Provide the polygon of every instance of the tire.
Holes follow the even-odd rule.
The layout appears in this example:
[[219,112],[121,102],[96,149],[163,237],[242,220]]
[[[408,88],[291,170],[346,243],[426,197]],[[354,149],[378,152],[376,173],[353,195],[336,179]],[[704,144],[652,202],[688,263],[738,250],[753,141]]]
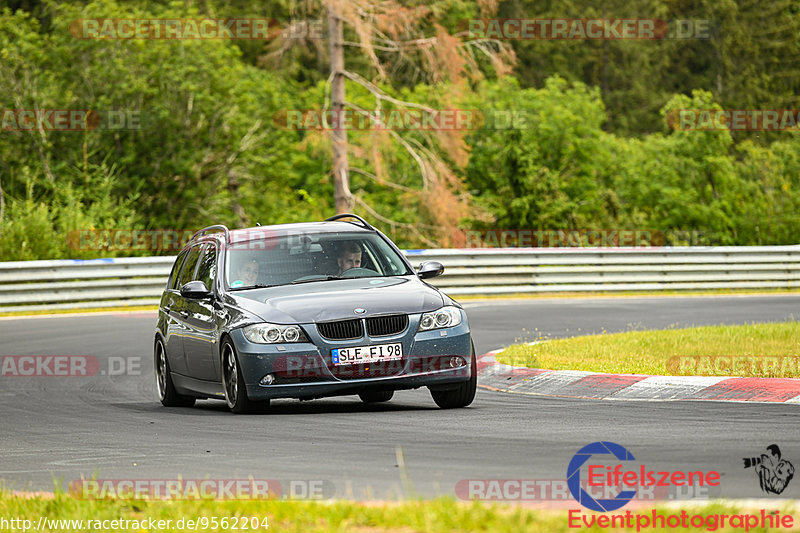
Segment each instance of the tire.
[[431,395],[435,403],[441,408],[445,409],[466,407],[472,403],[476,394],[477,384],[477,364],[474,346],[471,351],[471,376],[469,380],[459,385],[455,389],[441,390],[431,390]]
[[229,338],[223,342],[221,353],[222,383],[227,404],[233,413],[238,414],[246,414],[264,412],[269,405],[269,400],[261,401],[255,401],[248,399],[244,379],[235,349]]
[[163,342],[160,338],[156,340],[154,352],[154,364],[156,383],[160,401],[165,407],[190,407],[195,404],[196,398],[179,394],[176,390],[171,377],[171,373]]
[[392,399],[394,392],[395,391],[390,390],[386,391],[368,391],[357,394],[363,402],[368,404],[373,403],[387,402]]

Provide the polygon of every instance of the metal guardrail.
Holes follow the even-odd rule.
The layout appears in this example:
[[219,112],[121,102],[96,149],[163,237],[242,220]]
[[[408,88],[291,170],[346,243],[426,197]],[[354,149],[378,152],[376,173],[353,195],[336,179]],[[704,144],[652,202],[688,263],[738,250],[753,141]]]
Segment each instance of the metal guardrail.
[[[414,266],[425,260],[441,261],[445,266],[445,274],[431,281],[450,295],[572,292],[576,291],[601,292],[644,290],[648,291],[731,288],[732,289],[800,288],[800,245],[788,246],[736,247],[591,248],[439,249],[405,251]],[[0,312],[20,310],[48,310],[157,304],[175,256],[159,257],[9,262],[0,263]]]

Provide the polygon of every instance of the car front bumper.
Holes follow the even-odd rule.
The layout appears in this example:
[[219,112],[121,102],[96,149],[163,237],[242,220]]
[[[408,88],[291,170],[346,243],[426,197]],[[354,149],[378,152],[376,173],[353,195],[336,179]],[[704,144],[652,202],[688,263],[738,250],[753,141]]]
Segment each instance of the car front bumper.
[[[463,309],[461,325],[450,328],[418,332],[419,315],[410,315],[406,332],[393,336],[374,338],[365,337],[344,341],[330,341],[321,337],[313,324],[301,324],[311,342],[305,343],[265,344],[253,343],[246,339],[241,329],[231,331],[249,398],[256,401],[277,398],[296,398],[303,399],[352,394],[371,389],[390,390],[412,389],[424,386],[445,388],[469,380],[472,376],[471,356],[472,352],[470,331]],[[401,343],[403,347],[403,360],[369,363],[340,367],[332,364],[331,349],[383,344]],[[262,384],[262,378],[268,375],[275,377],[271,385]],[[454,362],[461,365],[453,367]]]

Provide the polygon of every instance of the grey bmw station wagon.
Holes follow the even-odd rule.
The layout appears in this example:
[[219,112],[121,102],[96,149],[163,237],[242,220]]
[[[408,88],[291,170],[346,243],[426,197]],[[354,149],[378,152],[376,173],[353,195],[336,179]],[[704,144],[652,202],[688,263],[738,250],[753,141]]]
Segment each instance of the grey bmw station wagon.
[[416,272],[398,248],[384,234],[356,215],[341,214],[321,222],[267,226],[230,231],[224,226],[211,226],[196,233],[177,257],[161,299],[154,343],[154,365],[160,401],[166,406],[192,406],[197,399],[224,399],[235,414],[265,410],[272,398],[310,399],[341,395],[357,395],[366,403],[390,401],[395,390],[428,387],[436,404],[443,408],[465,407],[474,400],[477,382],[476,360],[467,317],[463,307],[423,280],[443,274],[444,267],[436,261],[423,262]]

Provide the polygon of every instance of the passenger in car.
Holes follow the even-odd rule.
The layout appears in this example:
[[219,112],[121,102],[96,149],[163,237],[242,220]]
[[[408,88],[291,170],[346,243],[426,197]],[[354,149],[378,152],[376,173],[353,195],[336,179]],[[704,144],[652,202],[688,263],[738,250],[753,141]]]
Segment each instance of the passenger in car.
[[251,259],[239,265],[236,279],[242,281],[244,286],[249,286],[254,285],[257,283],[259,272],[259,265],[256,259]]

